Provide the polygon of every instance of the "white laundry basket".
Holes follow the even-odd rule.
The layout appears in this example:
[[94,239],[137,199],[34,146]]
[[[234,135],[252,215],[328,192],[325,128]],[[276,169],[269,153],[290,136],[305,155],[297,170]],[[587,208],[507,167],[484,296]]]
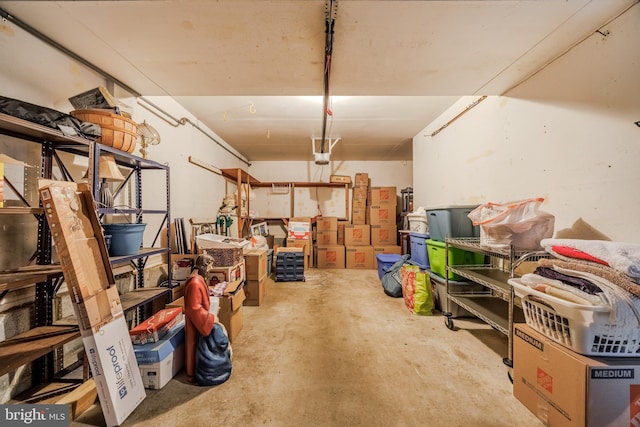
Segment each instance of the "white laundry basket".
[[611,308],[604,306],[592,306],[573,303],[533,289],[521,283],[520,279],[509,279],[508,283],[513,286],[515,293],[521,300],[526,322],[529,326],[553,340],[583,355],[596,356],[640,357],[640,323],[633,328],[624,328],[610,322],[615,319],[611,315]]

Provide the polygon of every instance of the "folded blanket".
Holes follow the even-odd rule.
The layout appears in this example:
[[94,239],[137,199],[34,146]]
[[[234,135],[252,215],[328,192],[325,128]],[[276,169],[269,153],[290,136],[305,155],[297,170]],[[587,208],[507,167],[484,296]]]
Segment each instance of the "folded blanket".
[[[603,260],[612,268],[627,275],[633,282],[640,283],[640,244],[597,240],[565,239],[556,239],[550,238],[541,240],[541,246],[548,252],[561,259],[594,265],[601,264]],[[554,246],[574,249],[582,252],[598,260],[599,261],[590,261],[577,258],[572,258],[552,250]]]
[[640,285],[637,284],[630,280],[628,276],[611,268],[596,264],[589,264],[577,261],[573,262],[554,259],[543,259],[538,260],[538,265],[549,267],[557,266],[562,268],[590,273],[603,278],[636,296],[640,296]]

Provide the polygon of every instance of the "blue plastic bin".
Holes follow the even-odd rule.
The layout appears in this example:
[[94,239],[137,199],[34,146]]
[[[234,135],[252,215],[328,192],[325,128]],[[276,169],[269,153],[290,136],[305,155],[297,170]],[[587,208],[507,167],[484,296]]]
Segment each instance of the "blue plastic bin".
[[410,259],[413,264],[417,265],[424,270],[429,269],[430,265],[429,266],[428,250],[426,240],[430,238],[430,234],[423,234],[414,232],[410,232],[410,237],[411,257]]
[[384,253],[376,255],[378,275],[381,279],[384,275],[386,270],[394,264],[401,259],[401,255],[395,254],[387,254]]
[[454,238],[460,237],[465,238],[480,237],[480,230],[479,226],[474,226],[468,216],[469,213],[477,207],[468,205],[467,207],[452,207],[426,211],[427,220],[429,229],[430,239],[437,241],[444,242],[447,236]]

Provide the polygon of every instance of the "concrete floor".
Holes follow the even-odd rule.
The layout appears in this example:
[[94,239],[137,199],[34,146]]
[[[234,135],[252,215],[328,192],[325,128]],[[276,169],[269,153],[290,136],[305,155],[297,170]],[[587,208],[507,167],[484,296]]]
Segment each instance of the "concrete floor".
[[[418,316],[409,313],[402,300],[384,295],[376,270],[325,270],[311,269],[305,272],[306,282],[268,282],[266,299],[260,307],[243,307],[244,327],[234,344],[233,374],[226,383],[216,387],[200,387],[186,383],[184,372],[180,373],[161,390],[148,390],[146,398],[122,426],[411,426],[537,427],[543,425],[513,396],[507,368],[501,360],[507,355],[507,337],[478,320],[455,319],[456,331],[447,330],[442,315]],[[100,406],[96,404],[71,425],[105,426]]]

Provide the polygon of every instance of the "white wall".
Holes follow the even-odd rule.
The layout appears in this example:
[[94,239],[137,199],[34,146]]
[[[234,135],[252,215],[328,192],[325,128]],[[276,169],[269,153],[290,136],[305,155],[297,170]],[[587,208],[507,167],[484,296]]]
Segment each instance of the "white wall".
[[541,209],[556,215],[556,237],[569,237],[640,242],[640,229],[637,225],[640,199],[637,195],[640,182],[640,128],[633,123],[640,119],[640,6],[636,5],[605,28],[611,35],[595,34],[504,96],[487,98],[433,137],[429,136],[480,97],[465,97],[416,136],[413,143],[415,164],[426,164],[425,168],[414,167],[414,206],[435,207],[509,201],[541,196],[547,199]]

